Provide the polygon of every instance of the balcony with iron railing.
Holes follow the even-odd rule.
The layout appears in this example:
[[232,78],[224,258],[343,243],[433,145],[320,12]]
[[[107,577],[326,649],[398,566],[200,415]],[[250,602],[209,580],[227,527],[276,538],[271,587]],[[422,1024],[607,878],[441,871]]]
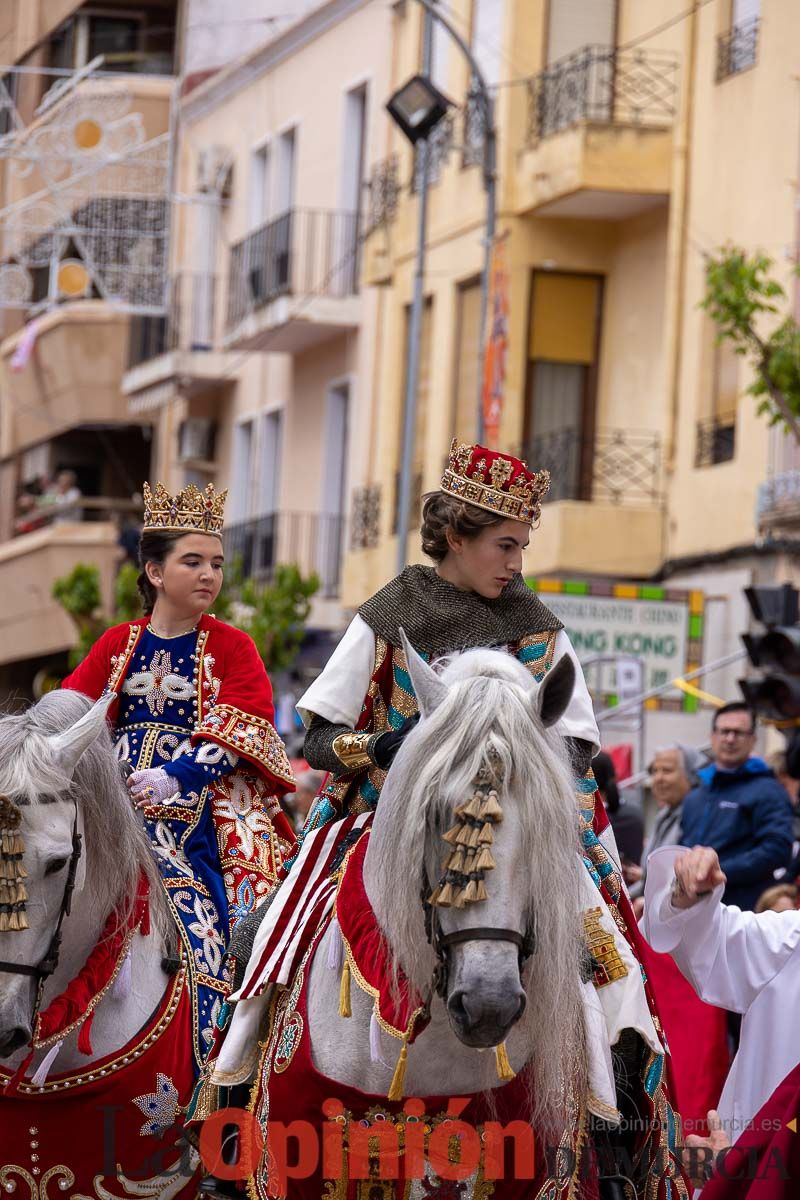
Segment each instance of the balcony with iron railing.
[[294,208],[265,224],[234,245],[230,257],[225,345],[230,348],[297,353],[356,327],[360,320],[359,280],[361,251],[360,213]]
[[133,316],[130,323],[127,370],[123,380],[122,390],[129,398],[132,410],[154,407],[158,395],[169,395],[179,380],[182,394],[191,396],[217,387],[225,377],[228,356],[220,350],[216,327],[219,281],[210,273],[183,272],[171,278],[167,311],[162,315]]
[[570,570],[627,577],[647,576],[660,566],[663,509],[663,473],[661,435],[654,431],[602,428],[591,434],[570,428],[531,437],[521,452],[532,469],[550,471],[551,487],[544,499],[541,523],[535,534],[536,571],[543,574]]
[[761,533],[797,535],[800,530],[800,468],[794,468],[771,476],[759,486],[757,495],[756,512],[757,525]]
[[760,22],[758,18],[753,18],[734,26],[726,32],[718,36],[717,43],[716,82],[719,83],[732,76],[747,70],[756,65],[758,54],[758,42]]
[[671,53],[641,48],[623,50],[593,44],[547,67],[528,82],[529,115],[527,141],[517,179],[517,212],[547,216],[620,219],[665,203],[671,187],[672,130],[678,106],[678,59]]
[[272,512],[264,515],[233,523],[226,527],[224,535],[225,554],[229,563],[238,563],[243,575],[265,583],[271,580],[278,565],[289,564],[297,566],[304,575],[316,574],[320,582],[319,598],[335,599],[340,592],[342,559],[344,550],[345,517],[339,514],[284,512]]
[[698,420],[696,427],[695,456],[695,468],[707,467],[729,462],[734,458],[736,446],[736,411],[731,411]]

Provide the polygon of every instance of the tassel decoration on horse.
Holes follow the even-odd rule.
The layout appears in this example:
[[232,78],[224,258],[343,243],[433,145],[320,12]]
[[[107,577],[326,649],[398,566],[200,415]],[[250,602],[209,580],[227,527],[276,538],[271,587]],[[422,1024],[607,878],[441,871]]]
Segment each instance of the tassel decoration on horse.
[[23,880],[28,876],[23,864],[24,842],[20,832],[21,816],[18,808],[5,796],[0,796],[0,932],[20,931],[28,928],[26,911],[27,891]]
[[497,1074],[499,1079],[504,1082],[508,1082],[512,1080],[516,1077],[516,1073],[511,1066],[508,1056],[505,1042],[502,1042],[495,1047],[495,1058]]
[[443,862],[444,875],[430,896],[429,903],[441,907],[459,908],[488,899],[484,878],[486,872],[495,868],[495,861],[489,848],[494,842],[493,825],[501,823],[503,816],[497,790],[500,763],[490,750],[488,763],[480,770],[474,782],[475,790],[469,800],[455,809],[456,823],[442,836],[452,849]]
[[403,1099],[405,1081],[408,1055],[408,1045],[407,1040],[404,1040],[397,1062],[387,1096],[388,1101],[399,1101]]
[[345,957],[342,967],[340,983],[339,1010],[340,1016],[344,1018],[350,1018],[352,1013],[350,987],[351,979],[349,960]]

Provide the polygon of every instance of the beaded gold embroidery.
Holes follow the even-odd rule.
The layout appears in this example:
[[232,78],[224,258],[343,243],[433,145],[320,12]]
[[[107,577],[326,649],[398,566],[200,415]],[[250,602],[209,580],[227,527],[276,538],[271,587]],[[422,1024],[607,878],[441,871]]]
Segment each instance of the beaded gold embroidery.
[[273,776],[289,784],[294,784],[294,776],[282,741],[272,725],[266,719],[244,712],[230,704],[217,704],[202,720],[196,731],[196,735],[210,736],[238,754],[243,754],[259,763]]
[[592,959],[592,967],[595,986],[600,988],[627,976],[628,970],[615,945],[613,934],[602,927],[600,918],[602,911],[600,906],[584,911],[583,918],[587,949]]

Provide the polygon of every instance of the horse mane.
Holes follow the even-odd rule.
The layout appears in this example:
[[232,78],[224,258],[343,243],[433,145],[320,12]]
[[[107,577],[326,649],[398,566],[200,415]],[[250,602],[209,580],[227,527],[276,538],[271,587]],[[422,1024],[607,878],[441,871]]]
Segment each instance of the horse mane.
[[140,875],[144,873],[150,884],[151,920],[164,936],[172,925],[164,891],[146,834],[132,805],[121,774],[108,729],[104,728],[80,758],[71,780],[66,780],[52,758],[47,739],[70,728],[93,706],[90,698],[70,690],[51,691],[24,712],[0,716],[0,794],[7,794],[17,805],[44,804],[65,798],[76,801],[83,818],[87,859],[92,865],[92,878],[98,899],[106,913],[116,908],[124,918],[129,916],[135,903]]
[[395,978],[399,967],[423,995],[430,984],[435,959],[421,929],[420,887],[422,862],[435,863],[441,860],[441,835],[453,823],[453,809],[465,800],[490,748],[501,760],[504,778],[500,799],[503,807],[517,806],[520,815],[522,859],[532,867],[520,881],[535,937],[535,950],[522,977],[528,1002],[521,1024],[529,1041],[536,1084],[534,1102],[540,1118],[547,1121],[559,1107],[558,1095],[585,1086],[582,1063],[584,1040],[581,971],[584,941],[580,897],[581,848],[574,778],[563,737],[534,718],[535,683],[527,669],[508,653],[478,648],[445,661],[440,673],[449,690],[443,700],[406,740],[387,777],[380,802],[384,809],[391,804],[391,837],[371,849],[382,896],[392,899],[381,907],[379,920],[394,957]]

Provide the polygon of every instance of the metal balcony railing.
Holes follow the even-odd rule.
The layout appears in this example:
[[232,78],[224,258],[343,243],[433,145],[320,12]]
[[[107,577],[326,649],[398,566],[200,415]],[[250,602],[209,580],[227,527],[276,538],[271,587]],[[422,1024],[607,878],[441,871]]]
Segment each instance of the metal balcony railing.
[[284,296],[321,296],[344,299],[358,292],[360,261],[360,217],[356,212],[292,209],[261,227],[232,247],[230,263],[227,324],[230,330],[252,311]]
[[601,501],[622,505],[659,504],[662,497],[662,460],[660,435],[654,432],[613,429],[597,430],[591,438],[579,430],[569,428],[529,439],[523,455],[533,470],[547,469],[551,476],[551,487],[545,498],[546,502],[561,500]]
[[567,129],[583,121],[611,124],[669,127],[675,119],[678,93],[677,75],[679,62],[674,54],[645,49],[619,50],[613,47],[591,45],[553,64],[529,81],[529,140],[531,144]]
[[759,18],[752,18],[733,27],[717,37],[716,83],[731,76],[753,67],[757,62],[759,23]]
[[355,488],[352,493],[350,546],[351,550],[368,549],[378,545],[380,534],[381,484],[374,484]]
[[324,598],[337,597],[340,589],[345,523],[344,515],[283,512],[273,512],[227,526],[224,536],[225,553],[229,562],[239,560],[243,575],[267,582],[272,578],[276,566],[280,564],[295,564],[304,575],[316,574],[320,581],[320,595]]
[[759,485],[757,496],[756,516],[759,524],[776,523],[782,519],[796,523],[800,520],[800,469],[794,468],[772,476]]
[[701,420],[696,423],[695,467],[702,467],[719,464],[732,460],[735,455],[736,415],[734,411]]
[[181,273],[171,279],[169,308],[165,315],[132,317],[130,329],[128,365],[129,370],[162,354],[177,350],[192,351],[205,351],[213,349],[215,344],[215,312],[218,280],[214,275],[201,273]]
[[394,155],[374,165],[370,177],[365,186],[368,194],[369,229],[371,230],[390,223],[395,218],[401,190],[398,155]]
[[[460,151],[461,166],[465,168],[480,165],[483,161],[485,133],[485,112],[480,95],[472,89],[462,107],[453,107],[431,133],[428,142],[428,182],[431,187],[438,183],[453,151]],[[394,221],[402,191],[418,192],[420,179],[421,157],[415,148],[411,177],[407,187],[401,182],[399,162],[396,154],[375,164],[365,185],[369,199],[369,231]]]

